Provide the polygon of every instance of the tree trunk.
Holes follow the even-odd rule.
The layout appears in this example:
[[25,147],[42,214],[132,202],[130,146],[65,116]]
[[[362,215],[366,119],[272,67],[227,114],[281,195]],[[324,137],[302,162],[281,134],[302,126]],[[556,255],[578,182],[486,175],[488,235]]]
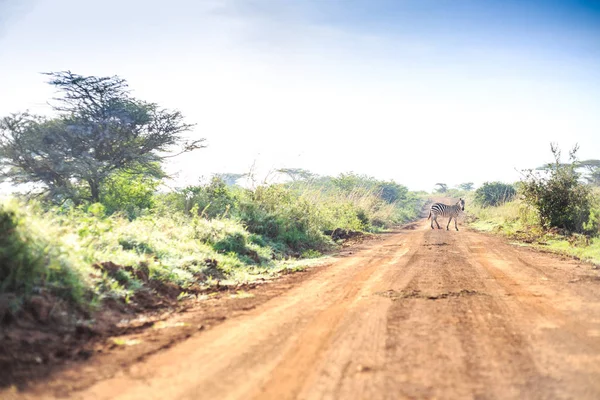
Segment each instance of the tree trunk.
[[99,192],[99,183],[93,180],[88,180],[89,185],[90,187],[91,195],[91,199],[92,203],[96,203],[100,201]]

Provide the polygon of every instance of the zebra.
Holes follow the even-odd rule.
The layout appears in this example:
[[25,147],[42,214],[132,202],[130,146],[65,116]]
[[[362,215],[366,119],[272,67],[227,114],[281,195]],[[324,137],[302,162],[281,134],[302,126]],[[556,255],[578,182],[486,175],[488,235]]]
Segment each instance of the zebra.
[[456,231],[458,231],[457,222],[457,217],[460,212],[464,210],[465,201],[461,198],[456,204],[452,206],[441,203],[435,203],[431,206],[429,215],[427,219],[431,218],[431,228],[434,229],[433,224],[434,220],[439,230],[441,228],[436,218],[440,215],[444,217],[449,217],[447,226],[447,230],[449,230],[449,226],[452,219],[454,217]]

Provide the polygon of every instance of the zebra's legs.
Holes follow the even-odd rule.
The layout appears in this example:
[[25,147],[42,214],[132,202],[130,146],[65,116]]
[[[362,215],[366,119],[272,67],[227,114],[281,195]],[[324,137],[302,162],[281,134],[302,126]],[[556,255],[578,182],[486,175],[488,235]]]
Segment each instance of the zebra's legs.
[[[433,220],[435,220],[436,226],[437,224],[438,229],[442,229],[441,228],[437,220],[437,215],[434,215]],[[432,228],[433,230],[433,225]]]
[[[446,230],[449,230],[450,221],[451,223],[453,216],[452,218],[452,214],[449,218]],[[455,220],[456,222],[456,219]]]
[[455,217],[454,216],[455,226],[456,231],[458,231],[459,230],[457,226],[457,218]]

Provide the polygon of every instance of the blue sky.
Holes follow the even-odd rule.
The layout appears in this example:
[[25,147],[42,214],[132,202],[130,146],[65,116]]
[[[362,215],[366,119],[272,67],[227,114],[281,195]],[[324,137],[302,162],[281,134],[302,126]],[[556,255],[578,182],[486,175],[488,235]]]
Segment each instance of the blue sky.
[[137,97],[181,110],[196,127],[191,136],[207,138],[209,148],[178,159],[168,167],[179,176],[173,185],[190,183],[216,172],[247,172],[253,163],[260,175],[281,167],[302,167],[324,175],[353,171],[400,182],[412,188],[430,190],[437,181],[453,185],[468,181],[518,180],[518,169],[537,166],[550,160],[549,141],[557,142],[566,150],[579,142],[581,158],[600,158],[600,2],[492,1],[254,0],[168,1],[142,0],[0,0],[0,115],[27,109],[42,113],[50,112],[44,103],[53,93],[39,72],[69,69],[84,75],[118,75],[127,79]]

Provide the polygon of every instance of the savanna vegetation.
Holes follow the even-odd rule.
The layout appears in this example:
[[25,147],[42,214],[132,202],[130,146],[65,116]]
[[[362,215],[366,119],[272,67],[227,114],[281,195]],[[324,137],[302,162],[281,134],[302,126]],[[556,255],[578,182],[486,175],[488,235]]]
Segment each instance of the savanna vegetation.
[[555,144],[550,146],[555,161],[541,167],[523,171],[522,179],[513,185],[498,182],[486,183],[479,188],[469,198],[473,201],[469,209],[471,225],[480,230],[498,232],[519,240],[595,262],[600,264],[600,188],[596,178],[600,171],[600,162],[596,160],[578,161],[576,157],[577,147],[569,153],[569,162],[561,163],[561,152]]
[[237,184],[245,174],[221,174],[204,183],[167,191],[159,189],[167,177],[162,167],[169,157],[204,147],[203,140],[187,141],[185,133],[192,128],[181,114],[132,97],[124,80],[117,77],[85,77],[68,72],[50,73],[50,82],[58,91],[53,117],[36,116],[26,112],[7,116],[0,120],[0,175],[4,181],[21,188],[21,194],[3,198],[0,204],[0,321],[14,318],[31,297],[51,297],[77,308],[89,310],[102,305],[107,300],[130,304],[163,291],[183,298],[215,285],[224,285],[271,277],[283,271],[299,268],[298,260],[317,257],[336,246],[339,240],[360,232],[374,232],[416,218],[422,199],[400,184],[351,173],[330,177],[318,176],[304,170],[291,168],[279,171],[279,183],[254,185],[252,189]]

